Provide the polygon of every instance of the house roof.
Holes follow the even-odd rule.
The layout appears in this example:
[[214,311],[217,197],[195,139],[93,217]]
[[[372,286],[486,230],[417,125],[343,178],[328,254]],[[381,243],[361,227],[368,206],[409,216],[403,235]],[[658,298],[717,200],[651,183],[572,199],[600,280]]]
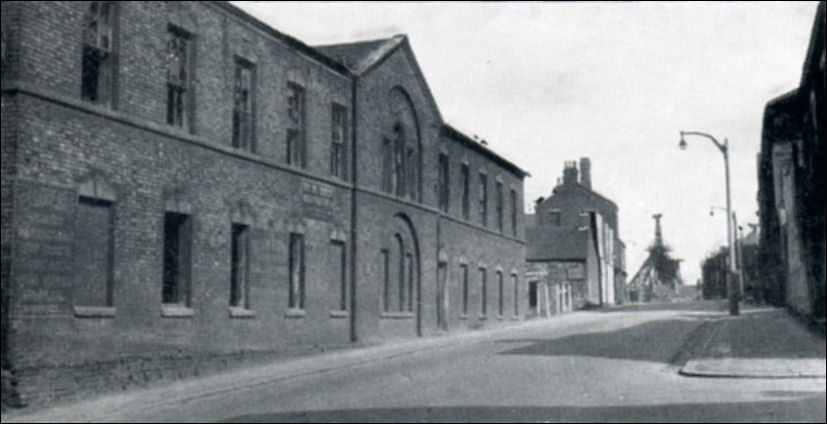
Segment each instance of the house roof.
[[526,228],[527,248],[527,260],[586,260],[590,238],[589,239],[590,231],[582,231],[575,228],[549,227],[538,227]]
[[553,188],[551,196],[547,197],[544,201],[548,201],[553,198],[556,193],[558,189],[564,190],[565,189],[578,189],[589,193],[594,195],[600,199],[608,203],[616,209],[618,208],[616,203],[612,200],[593,189],[587,187],[583,185],[579,182],[574,182],[570,184],[563,183],[559,184]]
[[327,45],[313,46],[317,51],[337,62],[341,64],[356,74],[362,74],[388,55],[404,42],[406,35],[395,35],[389,38]]
[[530,176],[530,174],[513,163],[504,158],[485,146],[469,137],[455,128],[448,124],[443,124],[443,130],[444,134],[449,137],[466,145],[466,146],[479,152],[483,155],[520,176],[521,177]]
[[311,58],[321,63],[331,69],[341,74],[348,75],[348,69],[340,63],[331,59],[327,56],[323,54],[294,37],[284,34],[239,8],[226,1],[206,2],[229,13],[246,21],[258,29],[292,47],[306,54]]

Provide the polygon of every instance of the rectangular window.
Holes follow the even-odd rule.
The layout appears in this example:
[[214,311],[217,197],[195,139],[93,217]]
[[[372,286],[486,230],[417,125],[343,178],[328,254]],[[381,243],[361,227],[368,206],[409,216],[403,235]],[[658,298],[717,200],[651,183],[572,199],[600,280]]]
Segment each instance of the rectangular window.
[[331,176],[343,179],[347,179],[346,171],[346,167],[347,125],[347,110],[344,106],[334,103],[332,107],[332,117],[330,170]]
[[480,316],[484,317],[487,316],[487,276],[485,267],[478,268],[480,272],[481,292],[481,305]]
[[560,210],[554,209],[549,211],[551,224],[555,226],[560,226],[561,224],[561,214]]
[[191,244],[190,221],[188,215],[166,212],[164,219],[163,269],[163,279],[162,300],[163,304],[174,304],[189,306],[190,302],[190,286]]
[[254,130],[255,125],[254,118],[254,105],[253,101],[254,87],[254,64],[240,58],[236,58],[235,67],[233,109],[232,134],[232,146],[255,153]]
[[415,200],[417,199],[417,188],[418,184],[417,177],[417,172],[418,166],[417,161],[417,157],[414,146],[407,146],[405,163],[406,175],[405,180],[407,181],[408,195],[410,199]]
[[441,153],[438,158],[438,162],[439,170],[438,168],[439,188],[439,208],[447,213],[449,209],[450,194],[449,189],[449,169],[448,154]]
[[114,40],[116,24],[116,4],[111,2],[92,1],[87,13],[82,56],[82,91],[81,95],[83,100],[111,107],[113,102],[116,67],[115,60],[115,49]]
[[231,255],[231,283],[230,306],[234,307],[249,308],[249,226],[241,224],[232,224]]
[[382,249],[381,252],[382,259],[383,289],[383,311],[388,312],[390,309],[390,257],[388,249]]
[[305,103],[305,92],[304,87],[288,81],[288,118],[287,141],[287,160],[289,164],[302,168],[306,168],[306,164]]
[[504,286],[503,275],[502,271],[497,271],[498,296],[498,316],[502,318],[504,311]]
[[470,215],[470,202],[469,183],[470,185],[469,176],[469,168],[467,164],[462,164],[460,169],[460,173],[462,194],[462,215],[465,220],[469,219]]
[[483,173],[480,173],[480,185],[479,202],[480,218],[480,222],[482,226],[487,226],[487,174]]
[[406,151],[404,131],[402,130],[401,126],[397,126],[394,130],[394,134],[393,159],[394,157],[393,172],[394,190],[395,194],[400,197],[405,195],[407,191],[406,191],[405,152]]
[[512,274],[513,291],[513,300],[514,316],[517,317],[519,316],[519,283],[517,274]]
[[405,258],[406,262],[407,276],[407,311],[412,313],[413,309],[413,300],[414,276],[414,264],[413,257],[412,253],[408,252]]
[[302,234],[291,233],[289,240],[289,274],[290,278],[289,309],[299,309],[303,310],[305,307],[305,260],[304,239]]
[[510,191],[511,197],[510,195],[511,201],[511,221],[512,233],[515,237],[518,233],[517,229],[518,207],[518,203],[517,194],[516,190],[512,189]]
[[167,33],[167,124],[189,131],[190,87],[190,73],[192,68],[191,37],[188,33],[178,28],[170,26]]
[[381,149],[382,173],[382,191],[389,193],[393,192],[392,164],[393,156],[393,151],[391,141],[387,138],[383,138]]
[[504,228],[504,207],[503,188],[503,184],[501,181],[497,181],[495,185],[495,191],[496,215],[497,227],[498,231],[503,232]]
[[336,240],[331,242],[331,253],[332,269],[330,270],[330,274],[334,280],[334,287],[338,288],[339,294],[339,310],[344,311],[348,310],[347,301],[346,255],[346,247],[344,242]]
[[73,298],[74,306],[90,306],[109,307],[113,306],[112,291],[113,244],[111,203],[106,201],[88,198],[80,197],[75,222],[75,247],[74,252],[76,264],[75,283]]
[[468,286],[468,268],[467,264],[460,264],[460,279],[462,287],[462,312],[464,316],[468,314],[469,287]]

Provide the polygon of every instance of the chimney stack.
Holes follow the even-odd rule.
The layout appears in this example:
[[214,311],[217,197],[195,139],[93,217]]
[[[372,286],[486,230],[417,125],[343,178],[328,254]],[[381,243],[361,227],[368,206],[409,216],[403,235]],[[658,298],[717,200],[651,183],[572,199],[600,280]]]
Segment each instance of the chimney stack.
[[578,175],[577,165],[576,161],[565,161],[563,176],[563,185],[567,185],[577,183],[577,179]]
[[591,183],[590,164],[590,159],[587,157],[581,157],[580,160],[580,184],[589,189],[593,188],[592,187]]

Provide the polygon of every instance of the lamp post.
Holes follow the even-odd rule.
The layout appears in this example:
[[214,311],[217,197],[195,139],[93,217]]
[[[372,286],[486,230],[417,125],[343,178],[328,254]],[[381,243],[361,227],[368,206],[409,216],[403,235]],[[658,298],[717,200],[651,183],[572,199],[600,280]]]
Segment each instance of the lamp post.
[[686,150],[687,144],[685,140],[685,136],[695,135],[705,137],[712,141],[722,154],[724,159],[725,171],[727,222],[727,236],[729,252],[729,269],[727,290],[728,294],[730,315],[735,316],[739,315],[738,295],[735,281],[736,269],[735,270],[736,260],[735,251],[733,241],[733,232],[732,222],[729,218],[732,216],[729,166],[728,153],[728,141],[725,137],[723,144],[711,135],[701,132],[691,131],[680,131],[681,136],[679,146],[682,150]]

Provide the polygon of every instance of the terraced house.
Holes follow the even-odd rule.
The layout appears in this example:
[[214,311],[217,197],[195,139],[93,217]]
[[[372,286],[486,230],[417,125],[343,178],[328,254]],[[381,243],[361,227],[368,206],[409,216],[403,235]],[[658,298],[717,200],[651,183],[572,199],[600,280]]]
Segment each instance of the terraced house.
[[524,285],[523,182],[526,172],[444,122],[405,35],[372,41],[314,47],[281,33],[226,2],[2,2],[2,340],[3,402],[19,404],[36,403],[85,392],[122,388],[209,372],[239,359],[332,346],[488,326],[521,319],[528,303]]

